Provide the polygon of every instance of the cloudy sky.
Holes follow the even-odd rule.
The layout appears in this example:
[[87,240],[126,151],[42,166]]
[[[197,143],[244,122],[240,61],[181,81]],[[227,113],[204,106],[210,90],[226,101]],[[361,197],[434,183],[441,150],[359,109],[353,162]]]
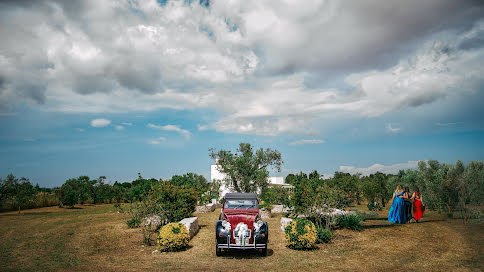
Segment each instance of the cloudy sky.
[[4,177],[9,173],[27,177],[43,186],[59,186],[68,178],[83,175],[94,177],[105,175],[109,180],[131,181],[140,171],[144,177],[169,178],[175,174],[194,172],[209,176],[211,160],[208,155],[209,147],[235,150],[239,142],[249,142],[256,147],[273,148],[282,152],[284,163],[281,175],[315,169],[328,175],[337,170],[366,173],[414,167],[419,160],[435,159],[445,162],[484,160],[484,12],[482,1],[415,0],[409,1],[334,1],[189,0],[53,1],[0,1],[0,176]]

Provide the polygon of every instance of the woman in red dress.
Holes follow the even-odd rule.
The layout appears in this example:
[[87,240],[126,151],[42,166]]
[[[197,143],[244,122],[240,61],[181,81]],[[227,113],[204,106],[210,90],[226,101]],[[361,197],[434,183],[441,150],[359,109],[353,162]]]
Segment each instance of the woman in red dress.
[[417,222],[421,219],[425,210],[425,205],[424,207],[422,196],[420,192],[418,186],[417,188],[416,186],[415,191],[412,197],[414,200],[413,206],[414,218]]

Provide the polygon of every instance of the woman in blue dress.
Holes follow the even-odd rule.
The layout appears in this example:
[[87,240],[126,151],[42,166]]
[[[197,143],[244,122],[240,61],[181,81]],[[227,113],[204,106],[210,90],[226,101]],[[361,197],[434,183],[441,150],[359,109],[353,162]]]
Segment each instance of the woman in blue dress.
[[393,194],[392,201],[392,205],[389,212],[388,217],[388,221],[391,223],[397,223],[402,224],[407,222],[406,218],[405,209],[404,198],[403,196],[405,192],[403,190],[401,186],[402,185],[398,185],[394,193]]

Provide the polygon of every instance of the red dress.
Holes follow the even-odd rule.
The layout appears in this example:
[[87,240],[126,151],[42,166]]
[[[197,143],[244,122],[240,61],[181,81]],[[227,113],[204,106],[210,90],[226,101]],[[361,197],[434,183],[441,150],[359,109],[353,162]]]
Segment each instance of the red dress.
[[421,195],[420,193],[418,194],[416,193],[414,201],[413,211],[414,213],[414,219],[418,221],[419,220],[421,219],[425,210],[425,206],[422,205],[421,199]]

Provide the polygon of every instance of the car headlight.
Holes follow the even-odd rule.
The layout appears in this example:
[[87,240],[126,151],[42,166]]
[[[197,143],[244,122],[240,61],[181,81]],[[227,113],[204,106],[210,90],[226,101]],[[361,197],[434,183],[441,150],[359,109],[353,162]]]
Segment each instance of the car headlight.
[[228,232],[231,230],[231,226],[230,223],[225,220],[223,220],[222,223],[223,230],[224,232]]
[[263,224],[263,221],[259,220],[259,221],[254,222],[254,231],[257,232],[259,231]]

